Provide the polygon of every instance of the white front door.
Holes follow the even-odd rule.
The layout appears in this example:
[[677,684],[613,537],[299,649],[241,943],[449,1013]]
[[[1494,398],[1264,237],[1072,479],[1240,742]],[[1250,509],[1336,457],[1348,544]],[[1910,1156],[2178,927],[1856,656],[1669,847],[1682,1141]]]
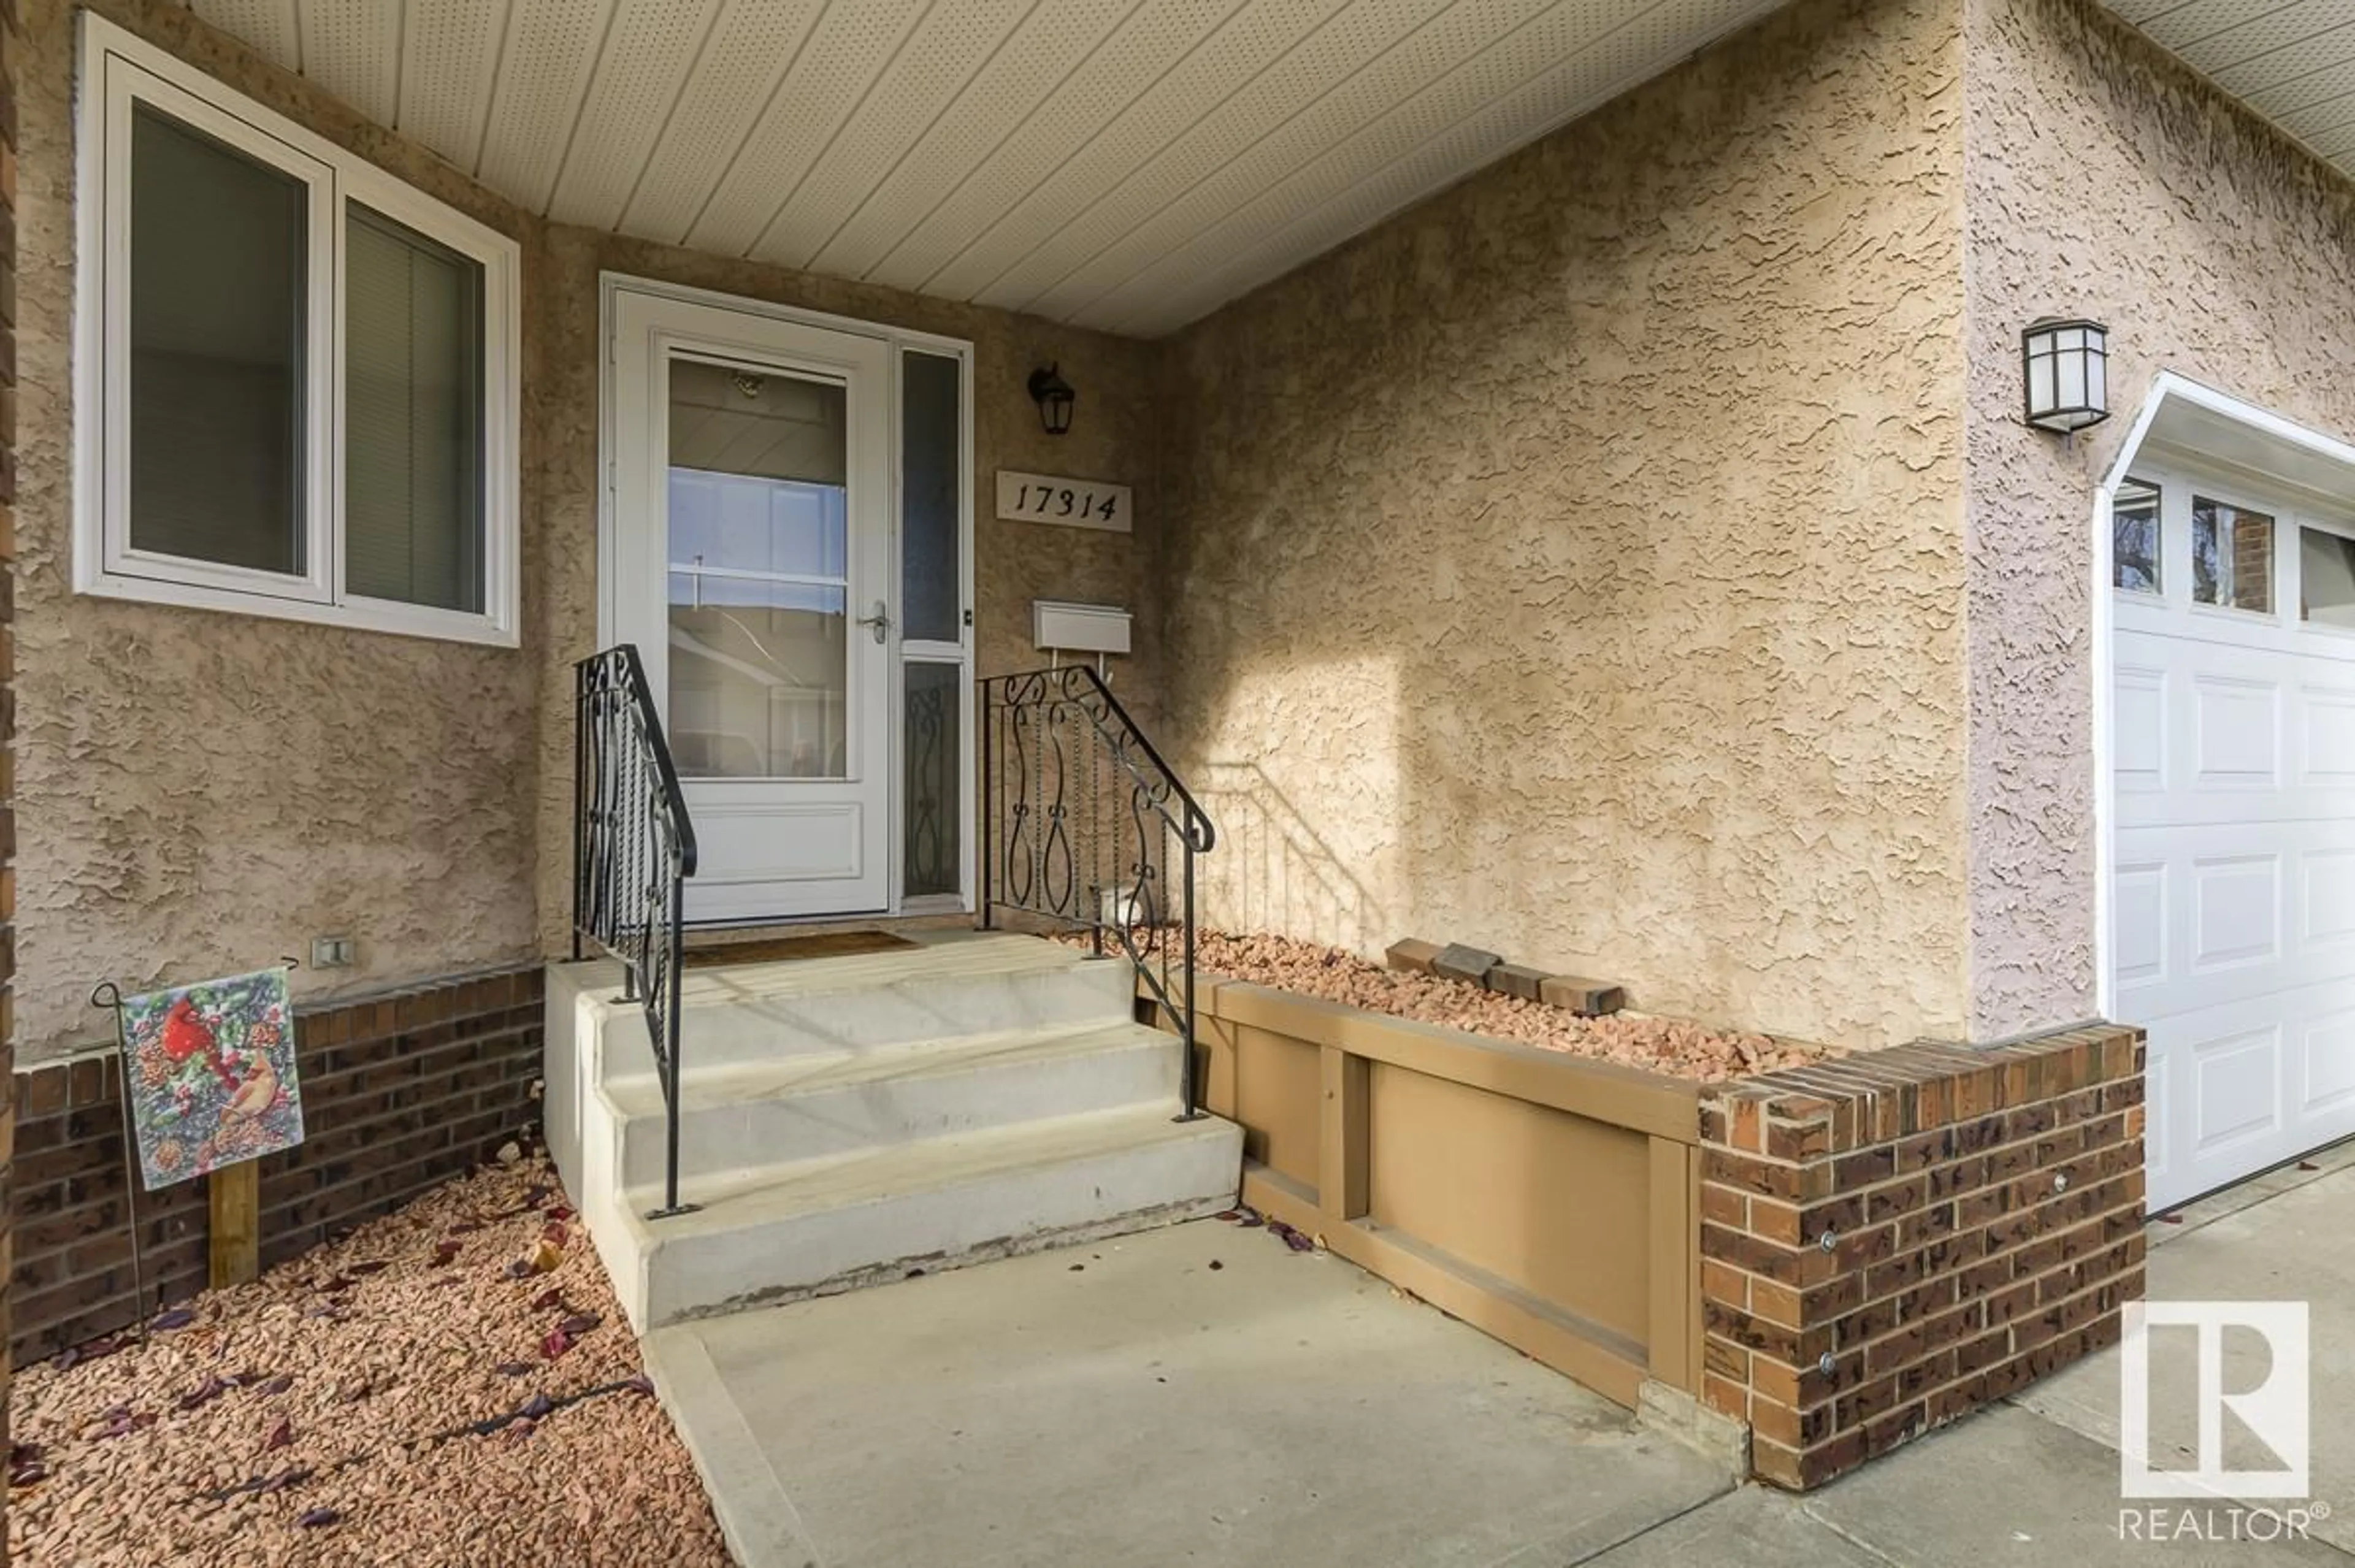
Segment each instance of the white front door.
[[2115,1016],[2147,1029],[2147,1196],[2154,1212],[2355,1132],[2355,528],[2345,516],[2158,456],[2138,464],[2113,506],[2113,819],[2111,977]]
[[612,579],[607,587],[614,641],[636,644],[663,718],[698,842],[698,868],[685,894],[690,922],[752,921],[887,911],[892,904],[893,614],[891,346],[879,338],[680,298],[623,291],[612,295]]

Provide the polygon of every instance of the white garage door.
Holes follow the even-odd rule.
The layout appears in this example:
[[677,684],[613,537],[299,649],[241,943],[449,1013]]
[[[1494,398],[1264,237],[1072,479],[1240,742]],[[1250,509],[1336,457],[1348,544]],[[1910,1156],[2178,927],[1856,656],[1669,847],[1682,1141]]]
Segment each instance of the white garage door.
[[2148,1202],[2155,1211],[2355,1132],[2355,526],[2308,503],[2148,461],[2119,489],[2114,517],[2112,1013],[2149,1029]]

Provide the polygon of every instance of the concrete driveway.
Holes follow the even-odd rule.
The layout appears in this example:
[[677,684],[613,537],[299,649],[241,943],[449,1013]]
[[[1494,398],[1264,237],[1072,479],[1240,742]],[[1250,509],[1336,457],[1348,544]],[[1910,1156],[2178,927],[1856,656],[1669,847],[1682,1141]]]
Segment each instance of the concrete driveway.
[[[1636,1568],[1703,1563],[1765,1568],[2273,1562],[2355,1567],[2355,1514],[2318,1517],[2309,1541],[2261,1543],[2120,1541],[2115,1351],[1802,1499],[1732,1484],[1712,1464],[1573,1384],[1332,1256],[1293,1253],[1265,1232],[1210,1221],[659,1331],[646,1342],[650,1366],[711,1488],[730,1542],[748,1564],[858,1568],[1013,1565],[1565,1565]],[[2314,1499],[2355,1509],[2355,1145],[2302,1169],[2278,1172],[2152,1227],[2153,1299],[2306,1298],[2314,1315]],[[2187,1376],[2153,1393],[2154,1432],[2189,1450],[2194,1406]]]

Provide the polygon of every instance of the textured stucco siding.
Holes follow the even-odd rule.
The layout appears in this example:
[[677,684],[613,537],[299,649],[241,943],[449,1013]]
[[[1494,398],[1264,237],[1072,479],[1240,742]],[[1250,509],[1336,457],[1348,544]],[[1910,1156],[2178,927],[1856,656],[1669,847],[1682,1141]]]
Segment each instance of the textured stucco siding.
[[[1047,598],[1124,605],[1137,613],[1136,658],[1114,660],[1115,688],[1149,711],[1153,600],[1146,576],[1158,509],[1147,478],[1156,458],[1152,384],[1159,347],[982,307],[969,306],[569,227],[550,227],[540,285],[549,315],[545,375],[527,397],[527,421],[541,432],[543,525],[527,556],[527,637],[540,660],[538,881],[543,940],[553,951],[568,933],[572,759],[571,663],[597,646],[597,472],[600,272],[650,278],[966,340],[974,343],[975,628],[977,674],[1006,673],[1046,662],[1031,646],[1030,601]],[[1103,478],[1138,485],[1140,505],[1134,535],[998,519],[994,517],[994,475],[1000,467]],[[1054,360],[1080,393],[1071,431],[1060,438],[1046,435],[1024,383],[1031,369]]]
[[[108,1031],[86,998],[99,978],[140,987],[305,955],[312,934],[352,933],[360,944],[357,967],[295,976],[305,997],[494,965],[534,952],[530,793],[534,679],[528,654],[77,595],[70,592],[75,8],[60,0],[26,0],[21,8],[20,498],[17,571],[20,1036],[26,1058]],[[533,226],[459,175],[160,0],[105,0],[94,9],[496,228],[532,243]]]
[[1953,0],[1806,0],[1188,331],[1172,347],[1183,434],[1168,469],[1167,700],[1175,744],[1226,837],[1209,871],[1211,918],[1376,947],[1405,933],[1477,940],[1536,962],[1625,979],[1637,1005],[1849,1042],[1953,1032],[1963,1019],[1962,18]]
[[[1158,507],[1150,484],[1158,443],[1152,390],[1159,347],[1026,318],[539,222],[165,0],[101,0],[94,8],[224,81],[523,242],[523,647],[497,650],[71,593],[74,7],[59,0],[25,5],[23,209],[20,564],[21,1019],[29,1058],[104,1034],[86,998],[96,978],[145,986],[306,954],[312,934],[351,933],[360,940],[357,967],[295,976],[303,996],[364,990],[493,966],[564,947],[570,910],[570,664],[596,643],[598,271],[608,268],[972,340],[975,344],[975,637],[982,674],[1028,667],[1030,599],[1047,597],[1124,604],[1138,612],[1138,657],[1114,661],[1123,696],[1149,714],[1155,606],[1145,583]],[[999,521],[989,515],[999,466],[1129,481],[1140,489],[1135,535]],[[1082,396],[1071,434],[1047,437],[1023,383],[1032,368],[1057,359]]]
[[[1998,1038],[2087,1018],[2096,1008],[2092,532],[2094,498],[2158,372],[2171,369],[2338,436],[2355,436],[2355,194],[2344,180],[2089,0],[1966,0],[1968,336],[1969,963],[1972,1038]],[[2112,420],[2070,443],[2027,429],[2019,419],[2019,330],[2046,314],[2091,315],[2110,325]]]

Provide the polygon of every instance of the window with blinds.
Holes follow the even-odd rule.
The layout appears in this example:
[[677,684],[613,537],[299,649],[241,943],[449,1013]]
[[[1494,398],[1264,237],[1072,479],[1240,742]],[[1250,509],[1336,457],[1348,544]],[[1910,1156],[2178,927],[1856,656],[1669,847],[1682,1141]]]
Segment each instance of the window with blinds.
[[346,204],[345,316],[345,582],[353,594],[474,613],[483,607],[482,360],[483,269],[479,263],[357,202]]
[[96,241],[81,247],[78,343],[88,439],[78,443],[74,576],[80,592],[512,645],[518,629],[517,244],[86,12],[79,136]]

